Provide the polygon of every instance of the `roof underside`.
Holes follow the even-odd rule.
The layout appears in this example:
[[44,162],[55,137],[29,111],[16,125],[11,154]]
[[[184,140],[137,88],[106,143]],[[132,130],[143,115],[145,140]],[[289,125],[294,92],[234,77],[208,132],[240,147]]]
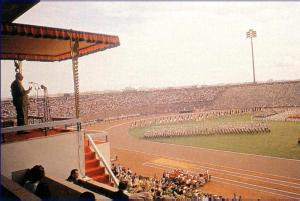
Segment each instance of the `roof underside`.
[[4,23],[11,23],[20,16],[30,9],[40,1],[38,0],[23,1],[19,0],[20,1],[14,0],[15,1],[7,0],[1,0],[1,22]]
[[11,23],[9,24],[1,24],[1,46],[0,59],[7,60],[19,60],[42,61],[60,61],[72,58],[71,55],[70,41],[79,40],[79,57],[99,51],[102,51],[106,49],[116,47],[120,45],[118,36],[115,36],[70,30],[46,27],[30,25],[18,24]]

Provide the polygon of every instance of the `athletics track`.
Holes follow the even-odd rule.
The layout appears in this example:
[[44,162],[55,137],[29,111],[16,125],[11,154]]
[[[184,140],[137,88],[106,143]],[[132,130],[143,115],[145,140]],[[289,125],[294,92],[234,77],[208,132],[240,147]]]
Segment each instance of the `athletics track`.
[[259,198],[262,200],[300,200],[300,160],[287,159],[249,154],[192,147],[180,145],[175,145],[136,139],[128,134],[129,123],[125,121],[118,121],[120,122],[102,123],[87,127],[90,130],[107,131],[109,141],[111,145],[111,156],[117,154],[118,160],[114,163],[119,163],[125,167],[129,168],[135,172],[147,176],[162,175],[163,170],[183,169],[196,174],[207,169],[212,176],[212,181],[201,188],[202,191],[227,197],[232,198],[234,193],[242,196],[243,200],[248,199],[256,200]]

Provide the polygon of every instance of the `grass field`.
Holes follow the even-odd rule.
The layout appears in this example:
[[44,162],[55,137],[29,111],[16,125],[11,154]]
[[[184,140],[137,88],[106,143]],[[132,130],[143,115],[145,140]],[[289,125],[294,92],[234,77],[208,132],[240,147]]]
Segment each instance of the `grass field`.
[[[222,135],[204,136],[161,138],[153,139],[153,141],[175,144],[187,145],[189,146],[207,148],[213,149],[255,154],[261,155],[274,156],[283,158],[296,159],[300,160],[300,146],[297,142],[300,135],[300,123],[290,122],[282,122],[268,121],[267,124],[271,130],[271,133],[258,134]],[[252,120],[250,115],[236,115],[234,116],[230,116],[208,119],[198,122],[194,121],[182,123],[167,124],[171,126],[198,127],[212,127],[224,124],[237,124],[248,123]],[[155,128],[164,127],[167,125],[161,125],[157,126],[154,126],[142,128],[131,128],[128,133],[137,138],[143,138],[144,130]]]

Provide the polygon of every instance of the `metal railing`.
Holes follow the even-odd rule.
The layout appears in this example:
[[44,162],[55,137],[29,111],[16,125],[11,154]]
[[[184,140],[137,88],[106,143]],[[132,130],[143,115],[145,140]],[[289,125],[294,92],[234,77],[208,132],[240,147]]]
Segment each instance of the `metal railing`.
[[85,129],[83,130],[86,136],[87,134],[91,136],[95,143],[96,139],[97,140],[104,142],[108,142],[108,138],[107,133],[106,131],[88,130]]
[[49,128],[58,127],[64,126],[66,128],[69,126],[73,125],[77,125],[77,131],[80,131],[81,120],[79,119],[67,119],[69,120],[53,121],[40,123],[27,125],[1,128],[1,138],[2,142],[0,143],[4,143],[5,141],[5,135],[3,134],[10,133],[11,133],[23,131],[28,131],[38,129],[43,129],[45,133],[45,136],[47,136],[47,131],[48,133]]
[[119,181],[114,174],[108,164],[104,157],[100,152],[97,147],[94,141],[91,136],[92,135],[94,134],[86,134],[87,137],[95,152],[98,157],[102,163],[103,163],[106,170],[110,177],[110,178],[117,187],[119,185]]
[[79,119],[69,119],[67,120],[57,121],[53,121],[41,123],[28,125],[20,126],[15,126],[11,127],[1,128],[1,133],[8,133],[20,131],[25,131],[30,130],[43,128],[44,129],[53,127],[58,126],[65,126],[69,125],[80,124],[81,120]]

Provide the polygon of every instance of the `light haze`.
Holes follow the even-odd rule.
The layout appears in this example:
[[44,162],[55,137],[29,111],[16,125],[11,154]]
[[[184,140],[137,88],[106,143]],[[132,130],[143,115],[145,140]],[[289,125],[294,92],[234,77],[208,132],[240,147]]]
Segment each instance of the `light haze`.
[[[79,79],[81,92],[91,91],[118,90],[128,87],[139,88],[151,88],[174,87],[197,85],[209,85],[231,83],[253,82],[250,39],[246,37],[246,33],[250,28],[257,31],[257,38],[253,38],[256,75],[257,82],[272,80],[293,80],[300,79],[300,2],[164,2],[75,2],[56,2],[46,2],[42,1],[16,20],[15,23],[21,23],[53,27],[105,34],[119,35],[121,46],[79,58]],[[73,84],[72,65],[70,60],[61,62],[33,62],[23,61],[24,86],[28,88],[28,82],[33,81],[47,86],[50,94],[73,92]],[[1,61],[1,98],[10,97],[10,85],[14,78],[14,66],[13,61]]]

